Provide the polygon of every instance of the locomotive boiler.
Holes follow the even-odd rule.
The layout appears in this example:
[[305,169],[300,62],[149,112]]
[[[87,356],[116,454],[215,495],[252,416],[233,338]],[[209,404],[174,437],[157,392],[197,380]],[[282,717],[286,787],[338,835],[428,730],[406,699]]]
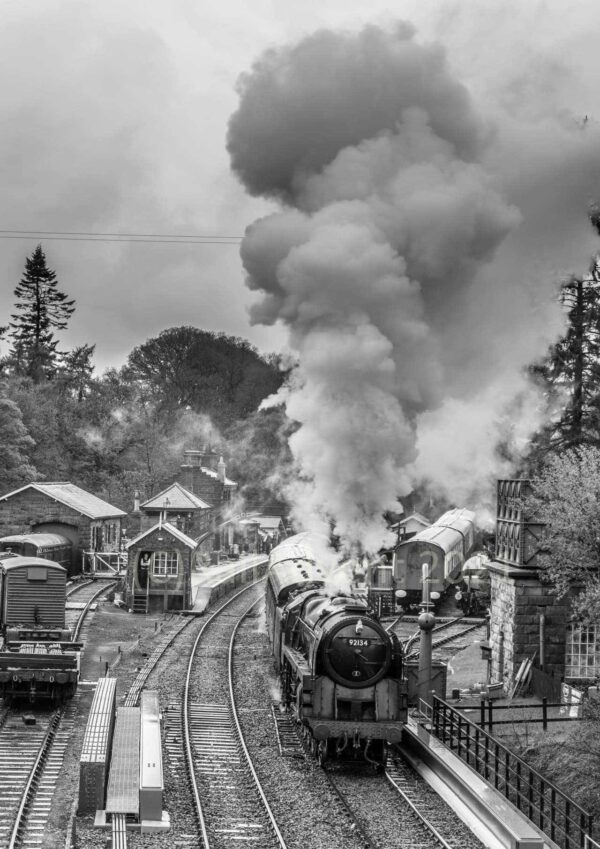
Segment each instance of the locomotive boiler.
[[397,601],[404,608],[418,607],[423,595],[423,564],[429,567],[429,594],[432,599],[438,598],[459,580],[464,563],[474,543],[475,513],[466,509],[453,509],[446,512],[434,523],[407,540],[399,543],[394,553],[394,575]]
[[288,539],[271,551],[266,593],[267,627],[277,670],[280,674],[283,701],[301,726],[314,754],[323,763],[326,759],[367,761],[378,767],[385,763],[387,743],[399,741],[407,715],[407,689],[403,674],[402,648],[395,634],[386,631],[365,600],[348,593],[328,591],[326,574],[316,558],[309,535],[302,534]]
[[5,698],[26,698],[32,702],[40,700],[61,701],[74,695],[79,679],[79,645],[72,642],[72,635],[65,622],[66,583],[67,571],[60,565],[45,558],[4,555],[0,561],[0,622],[2,637],[2,646],[0,650],[0,695]]

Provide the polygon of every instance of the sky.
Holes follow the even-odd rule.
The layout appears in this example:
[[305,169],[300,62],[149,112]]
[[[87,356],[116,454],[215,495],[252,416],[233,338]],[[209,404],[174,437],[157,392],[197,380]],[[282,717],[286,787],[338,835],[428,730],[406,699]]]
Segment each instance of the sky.
[[[511,473],[492,451],[501,436],[517,451],[540,423],[541,401],[523,377],[523,367],[543,354],[565,321],[556,302],[557,286],[568,274],[584,272],[599,241],[586,219],[589,202],[600,201],[600,93],[597,86],[600,15],[592,2],[502,0],[414,2],[265,2],[81,2],[4,2],[0,52],[3,73],[0,237],[6,283],[1,295],[4,315],[10,315],[13,290],[28,256],[40,241],[63,290],[78,303],[64,345],[96,344],[96,367],[121,366],[132,348],[169,327],[185,324],[246,338],[264,352],[290,350],[300,363],[279,399],[301,426],[291,445],[308,490],[297,494],[307,513],[318,517],[327,502],[347,540],[379,538],[382,528],[370,521],[424,479],[456,500],[474,499],[474,475],[489,489],[490,476]],[[153,242],[55,240],[41,233],[152,234]]]
[[[271,199],[250,197],[232,170],[226,144],[228,121],[239,105],[236,83],[266,49],[297,41],[320,28],[358,30],[367,23],[393,24],[398,18],[414,22],[420,41],[442,41],[459,78],[481,99],[496,87],[505,99],[517,96],[519,70],[529,68],[529,97],[552,98],[575,116],[593,115],[597,93],[593,44],[600,17],[592,4],[528,3],[383,2],[299,1],[212,2],[136,0],[89,2],[85,0],[4,1],[0,34],[0,63],[5,84],[2,100],[0,229],[24,231],[242,236],[248,224],[276,207]],[[56,270],[62,289],[78,302],[65,344],[96,343],[96,367],[121,366],[132,348],[165,328],[186,324],[246,337],[264,351],[280,350],[288,335],[278,326],[250,325],[246,310],[257,299],[245,286],[238,244],[200,245],[57,241],[37,235],[0,240],[5,280],[0,296],[3,316],[8,317],[25,259],[41,240],[50,267]],[[565,248],[564,265],[569,268],[576,250]]]

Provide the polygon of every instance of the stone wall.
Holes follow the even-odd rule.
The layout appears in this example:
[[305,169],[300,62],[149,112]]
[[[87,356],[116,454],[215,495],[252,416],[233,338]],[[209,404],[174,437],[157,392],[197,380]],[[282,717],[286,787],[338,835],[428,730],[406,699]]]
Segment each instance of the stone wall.
[[509,566],[495,561],[490,567],[491,585],[491,604],[490,637],[492,652],[491,676],[493,681],[503,681],[506,690],[510,688],[522,661],[535,656],[534,664],[539,665],[541,652],[540,639],[540,615],[544,614],[544,634],[543,649],[545,670],[560,675],[564,675],[565,643],[568,608],[568,602],[564,600],[559,601],[551,594],[547,585],[541,583],[537,570]]
[[76,530],[76,534],[68,534],[78,549],[88,549],[90,545],[90,534],[91,520],[75,510],[63,504],[36,490],[29,489],[16,494],[5,500],[0,500],[0,536],[18,533],[28,533],[34,531],[38,526],[51,524],[56,525],[62,524],[67,525]]

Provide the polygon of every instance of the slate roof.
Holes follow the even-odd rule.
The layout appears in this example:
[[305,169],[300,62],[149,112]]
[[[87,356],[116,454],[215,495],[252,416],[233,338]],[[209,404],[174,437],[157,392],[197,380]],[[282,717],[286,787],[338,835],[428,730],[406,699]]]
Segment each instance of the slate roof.
[[127,513],[75,485],[68,482],[36,483],[36,482],[20,488],[0,497],[0,501],[4,501],[19,493],[23,492],[29,489],[33,489],[63,504],[92,519],[114,518],[125,517]]
[[137,543],[156,530],[161,530],[169,534],[184,544],[191,549],[195,549],[197,545],[197,542],[185,534],[173,525],[167,522],[158,523],[151,528],[141,533],[125,545],[126,549],[128,549],[132,546]]
[[[179,483],[175,482],[164,490],[146,501],[140,505],[140,509],[175,510],[188,511],[200,509],[210,509],[211,505],[201,499],[193,493],[186,489]],[[169,504],[165,507],[165,499],[168,499]]]

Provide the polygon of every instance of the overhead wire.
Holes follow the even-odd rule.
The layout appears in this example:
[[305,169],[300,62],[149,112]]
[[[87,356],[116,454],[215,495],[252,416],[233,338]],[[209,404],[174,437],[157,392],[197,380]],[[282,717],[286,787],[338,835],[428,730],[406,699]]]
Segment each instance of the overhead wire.
[[95,233],[89,232],[65,231],[16,230],[0,229],[0,239],[18,239],[25,240],[33,238],[39,238],[44,240],[122,242],[136,243],[199,244],[211,244],[238,245],[242,240],[243,236],[218,235],[173,234],[117,233]]

